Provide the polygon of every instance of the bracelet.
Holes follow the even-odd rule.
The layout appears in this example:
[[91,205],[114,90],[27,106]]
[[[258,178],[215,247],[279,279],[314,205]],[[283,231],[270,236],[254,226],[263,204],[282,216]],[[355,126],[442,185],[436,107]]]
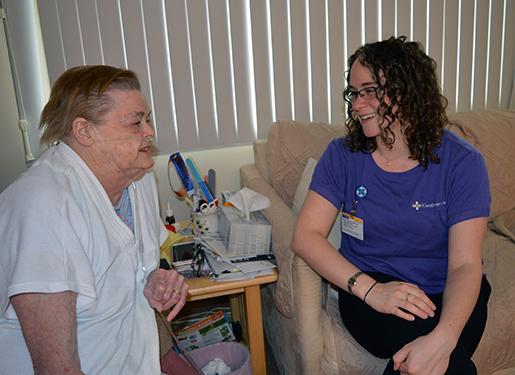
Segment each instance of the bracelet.
[[349,293],[352,295],[353,295],[352,289],[357,283],[357,278],[363,274],[365,273],[362,271],[360,271],[358,272],[350,278],[348,280],[347,284]]
[[378,282],[377,281],[373,283],[371,287],[370,287],[366,293],[363,298],[363,302],[367,303],[366,302],[366,297],[367,297],[369,293]]

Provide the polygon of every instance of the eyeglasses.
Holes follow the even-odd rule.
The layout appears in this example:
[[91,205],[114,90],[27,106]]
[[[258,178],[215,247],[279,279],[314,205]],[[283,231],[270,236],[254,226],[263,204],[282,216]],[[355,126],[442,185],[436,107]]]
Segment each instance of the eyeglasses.
[[358,91],[349,90],[345,90],[343,93],[343,97],[347,102],[352,103],[356,101],[358,97],[359,96],[365,100],[368,101],[375,99],[377,99],[377,91],[381,89],[381,87],[377,86],[376,87],[370,86],[371,87],[366,87]]
[[200,278],[203,274],[203,266],[205,258],[205,255],[203,247],[201,244],[196,244],[196,249],[194,257],[191,263],[191,267],[195,276]]

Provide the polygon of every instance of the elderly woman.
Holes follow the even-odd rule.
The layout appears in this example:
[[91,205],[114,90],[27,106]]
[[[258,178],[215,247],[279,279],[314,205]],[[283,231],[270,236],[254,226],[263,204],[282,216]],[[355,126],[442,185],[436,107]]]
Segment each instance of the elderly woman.
[[174,271],[158,270],[159,248],[168,235],[159,215],[157,191],[153,174],[146,172],[154,163],[149,150],[154,131],[150,123],[151,110],[140,90],[139,82],[134,72],[107,66],[88,66],[69,69],[55,82],[49,100],[42,113],[40,127],[43,131],[41,142],[51,146],[30,169],[0,195],[0,237],[3,243],[0,255],[0,360],[3,374],[160,374],[158,334],[153,307],[160,311],[173,308],[167,318],[171,320],[184,305],[188,287],[183,278]]

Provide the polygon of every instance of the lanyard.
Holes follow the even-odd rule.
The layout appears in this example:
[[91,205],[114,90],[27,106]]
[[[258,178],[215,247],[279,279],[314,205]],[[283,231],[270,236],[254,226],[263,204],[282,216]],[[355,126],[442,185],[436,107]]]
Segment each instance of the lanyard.
[[356,208],[358,203],[360,199],[364,198],[367,194],[368,192],[366,188],[362,185],[361,185],[357,187],[355,193],[355,197],[353,201],[353,207],[351,210],[351,215],[354,216],[355,216],[356,212]]

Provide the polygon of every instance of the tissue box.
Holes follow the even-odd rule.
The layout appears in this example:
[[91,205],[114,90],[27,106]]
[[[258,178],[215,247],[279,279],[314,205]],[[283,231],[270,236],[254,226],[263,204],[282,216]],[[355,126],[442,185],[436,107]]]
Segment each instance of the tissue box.
[[231,255],[248,256],[268,255],[270,251],[271,231],[271,225],[262,213],[258,211],[250,213],[250,222],[241,217],[242,214],[236,207],[222,206],[220,211],[219,228],[219,233],[223,240],[228,253]]

